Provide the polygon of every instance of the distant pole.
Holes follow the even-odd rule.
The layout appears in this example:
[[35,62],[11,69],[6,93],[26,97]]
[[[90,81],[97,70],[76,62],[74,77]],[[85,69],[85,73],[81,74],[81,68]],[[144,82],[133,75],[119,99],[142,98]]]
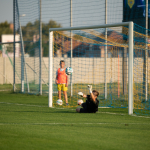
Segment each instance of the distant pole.
[[[105,70],[104,74],[106,75],[104,75],[105,79],[105,99],[107,99],[107,28],[105,28],[105,68],[104,66]],[[105,24],[107,24],[107,0],[105,0]]]
[[[71,45],[71,50],[70,63],[70,67],[72,67],[72,55],[73,57],[72,50],[72,31],[70,31]],[[72,27],[72,0],[70,0],[70,27]],[[73,96],[73,92],[72,79],[72,75],[71,73],[70,78],[71,92],[71,96]]]
[[40,10],[39,23],[40,27],[39,28],[39,36],[40,34],[39,38],[40,36],[39,41],[39,92],[41,96],[42,94],[42,26],[41,11],[41,0],[40,0],[39,5],[40,3]]
[[148,93],[147,95],[148,87],[148,48],[147,44],[148,38],[148,0],[146,0],[146,13],[145,17],[147,18],[145,18],[146,24],[146,44],[144,53],[144,57],[143,70],[143,93],[145,96],[145,101],[147,101],[147,99]]
[[27,74],[26,66],[24,54],[25,53],[24,50],[24,44],[23,39],[21,26],[20,17],[23,17],[27,15],[25,14],[19,15],[18,1],[16,0],[16,6],[19,23],[20,38],[21,44],[21,92],[24,92],[24,70],[25,68],[26,78],[27,84],[28,94],[30,92],[29,87],[28,79]]
[[120,83],[119,78],[120,80],[120,74],[119,61],[119,53],[118,56],[118,99],[120,96]]
[[7,58],[3,57],[3,84],[6,84],[6,59]]
[[122,76],[123,79],[122,82],[123,80],[123,94],[126,95],[127,93],[127,49],[125,46],[123,49],[123,63],[122,67],[123,65],[122,74],[123,78]]
[[[25,14],[19,15],[19,8],[18,10],[19,24],[20,35],[21,43],[21,91],[24,92],[24,71],[25,69],[26,79],[27,84],[28,94],[30,92],[28,78],[26,66],[25,57],[24,43],[23,38],[21,26],[20,17],[23,17],[27,15]],[[17,7],[18,9],[18,5],[17,3]]]
[[[127,47],[124,47],[123,50],[123,55],[122,68],[122,76],[123,90],[123,95],[126,95],[128,91],[127,88],[127,77],[128,79],[127,74],[127,68],[128,70],[127,65],[127,60],[128,62],[127,57]],[[124,7],[124,3],[123,6],[121,7]],[[123,31],[124,33],[124,30]]]
[[27,84],[28,94],[30,92],[28,80],[27,71],[26,67],[25,56],[24,57],[25,53],[24,48],[24,44],[22,32],[21,26],[20,17],[25,16],[24,14],[20,16],[19,17],[19,26],[20,30],[21,44],[22,53],[21,54],[22,60],[21,65],[22,69],[21,67],[22,73],[21,77],[22,75],[22,92],[24,92],[24,70],[25,68],[26,80]]
[[18,16],[19,24],[20,37],[21,45],[21,92],[24,92],[24,51],[23,53],[24,49],[23,51],[24,45],[23,44],[22,33],[20,19],[19,10],[18,5],[18,1],[16,0],[16,4]]
[[13,18],[14,32],[13,30],[14,34],[14,38],[13,49],[14,56],[13,63],[13,92],[15,92],[15,0],[13,0]]

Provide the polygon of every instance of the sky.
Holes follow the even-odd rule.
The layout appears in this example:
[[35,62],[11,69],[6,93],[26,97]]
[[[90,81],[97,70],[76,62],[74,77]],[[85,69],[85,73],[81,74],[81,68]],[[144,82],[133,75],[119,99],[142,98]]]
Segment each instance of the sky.
[[[73,26],[78,26],[83,25],[85,26],[90,25],[105,24],[105,0],[72,0],[72,13],[73,23],[72,21]],[[64,27],[70,26],[70,0],[41,0],[42,2],[42,22],[47,23],[48,23],[48,21],[52,19],[59,23]],[[29,22],[33,22],[38,19],[39,19],[39,14],[38,10],[39,6],[39,0],[18,0],[18,3],[20,15],[22,14],[26,14],[26,16],[20,18],[21,24],[21,25],[25,25]],[[107,13],[107,24],[111,23],[122,22],[122,15],[123,7],[122,0],[107,0],[107,8],[108,6]],[[14,22],[13,21],[13,0],[0,0],[0,23],[6,21],[10,23]],[[143,1],[145,0],[141,0],[139,1]]]
[[13,0],[0,0],[0,23],[6,21],[10,22],[8,23],[13,22]]
[[[84,26],[91,25],[104,24],[105,22],[105,0],[72,0],[72,6],[73,6],[72,10],[73,26]],[[42,0],[42,22],[48,23],[48,21],[52,19],[59,23],[64,27],[70,26],[70,0]],[[18,0],[20,15],[22,14],[26,14],[26,16],[20,18],[21,24],[21,25],[25,25],[29,22],[33,22],[37,19],[39,19],[38,11],[39,0]],[[122,22],[122,4],[120,0],[107,0],[108,2],[108,23],[121,22]],[[13,20],[13,0],[0,0],[0,22],[8,21],[9,23],[14,21]]]

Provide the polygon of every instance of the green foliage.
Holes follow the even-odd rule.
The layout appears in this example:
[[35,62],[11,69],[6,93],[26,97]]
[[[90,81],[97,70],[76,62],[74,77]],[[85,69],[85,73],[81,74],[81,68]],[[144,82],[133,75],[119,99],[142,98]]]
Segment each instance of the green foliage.
[[38,52],[39,49],[39,41],[34,43],[33,42],[25,43],[24,47],[25,45],[25,53],[28,53],[31,57],[35,56],[37,50]]
[[[26,41],[32,41],[27,43],[26,42],[24,43],[25,49],[25,53],[27,53],[31,56],[35,56],[36,51],[39,49],[39,20],[37,20],[33,23],[29,22],[24,26],[21,27],[22,29],[23,40]],[[58,28],[62,25],[53,20],[51,20],[47,23],[42,23],[42,42],[43,52],[43,56],[46,57],[48,56],[48,52],[49,46],[48,48],[49,32],[49,28]],[[0,23],[0,42],[1,40],[1,35],[4,34],[12,34],[13,32],[10,28],[10,24],[6,21],[2,23]],[[12,48],[9,46],[8,45],[7,51],[10,52],[12,51]],[[37,38],[35,42],[31,42],[33,41],[33,36],[36,36]],[[56,53],[56,43],[54,43],[54,50]]]
[[1,42],[1,38],[2,34],[12,34],[13,32],[10,28],[10,24],[6,21],[2,23],[0,23],[0,40]]
[[43,50],[43,57],[48,57],[49,53],[49,42],[45,42],[47,43],[43,42],[42,44]]
[[[50,20],[46,25],[46,23],[42,23],[42,42],[43,52],[43,56],[46,57],[48,56],[48,52],[49,46],[48,48],[49,34],[49,28],[57,28],[61,27],[61,25],[55,21],[54,20]],[[39,37],[39,20],[37,20],[33,23],[29,22],[26,26],[22,27],[22,29],[23,37],[24,41],[33,41],[33,36],[35,36]],[[37,37],[37,41],[34,43],[35,42],[25,43],[25,53],[27,53],[31,55],[29,56],[34,56],[35,54],[33,49],[38,48],[39,46],[39,40]],[[53,50],[56,51],[56,50],[57,49]]]
[[6,47],[7,53],[11,52],[12,54],[13,50],[13,44],[7,44]]
[[[27,25],[22,27],[22,31],[24,39],[24,41],[32,41],[33,39],[33,35],[39,35],[39,20],[37,20],[33,23],[29,22],[28,24],[27,22]],[[55,21],[51,20],[50,19],[49,23],[45,24],[47,23],[42,23],[42,36],[43,42],[47,42],[48,41],[49,33],[49,28],[57,28],[61,27],[61,25]]]
[[10,24],[6,21],[2,23],[0,23],[0,28],[9,28]]
[[[49,53],[49,42],[45,43],[43,42],[42,46],[43,48],[43,57],[48,57]],[[58,45],[56,45],[58,44],[54,42],[54,55],[56,53]]]
[[33,39],[33,35],[39,35],[39,21],[36,21],[32,24],[30,21],[26,26],[22,26],[22,30],[23,38],[24,41],[32,41]]
[[49,28],[58,28],[62,27],[61,24],[60,24],[53,20],[50,20],[48,24],[44,24],[43,22],[42,27],[42,38],[43,42],[48,42],[49,36]]

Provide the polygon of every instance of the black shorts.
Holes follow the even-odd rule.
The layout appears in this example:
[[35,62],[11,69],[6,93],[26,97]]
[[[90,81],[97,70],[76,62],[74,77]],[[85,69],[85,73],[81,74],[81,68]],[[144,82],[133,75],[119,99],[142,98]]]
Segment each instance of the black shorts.
[[87,109],[83,108],[80,108],[80,113],[88,113]]
[[80,108],[80,113],[95,113],[97,112],[88,111],[88,110],[84,108]]
[[84,108],[80,108],[80,113],[97,113],[95,112],[88,111],[87,106],[87,104],[86,103],[82,103],[82,107]]
[[87,107],[86,103],[82,103],[82,105],[80,105],[84,108],[80,108],[80,113],[88,113],[87,108]]

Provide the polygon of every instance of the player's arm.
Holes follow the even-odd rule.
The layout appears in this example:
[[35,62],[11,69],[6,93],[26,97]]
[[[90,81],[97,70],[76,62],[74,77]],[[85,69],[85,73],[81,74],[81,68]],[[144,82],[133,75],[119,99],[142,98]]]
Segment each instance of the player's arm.
[[78,95],[84,98],[88,97],[86,96],[88,95],[83,94],[82,92],[78,92]]
[[57,85],[58,83],[58,69],[56,72],[56,78],[55,81]]
[[93,100],[96,104],[96,99],[93,93],[90,93],[92,101]]
[[92,91],[92,85],[88,85],[89,92],[91,97],[92,101],[96,103],[96,99]]
[[83,93],[83,97],[86,98],[88,96],[84,94]]
[[68,75],[66,75],[66,87],[68,87]]

